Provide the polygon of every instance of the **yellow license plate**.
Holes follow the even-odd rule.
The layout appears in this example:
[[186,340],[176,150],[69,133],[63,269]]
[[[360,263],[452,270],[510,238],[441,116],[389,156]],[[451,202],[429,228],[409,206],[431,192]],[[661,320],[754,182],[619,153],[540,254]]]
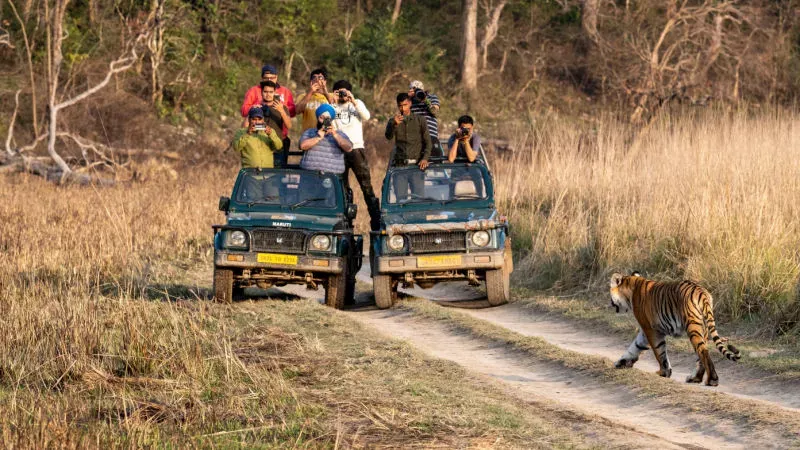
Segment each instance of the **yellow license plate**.
[[434,256],[421,256],[417,258],[417,266],[420,268],[434,267],[449,266],[454,266],[452,265],[460,266],[462,262],[462,258],[461,255],[436,255]]
[[267,263],[289,265],[297,265],[298,261],[298,257],[294,255],[274,254],[268,253],[258,253],[257,258],[258,263]]

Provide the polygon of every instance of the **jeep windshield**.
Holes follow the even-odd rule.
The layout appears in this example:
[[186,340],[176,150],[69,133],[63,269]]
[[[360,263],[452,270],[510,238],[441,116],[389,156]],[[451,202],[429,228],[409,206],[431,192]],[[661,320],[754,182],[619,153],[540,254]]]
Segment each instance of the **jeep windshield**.
[[290,209],[305,207],[330,209],[341,208],[339,191],[340,183],[336,175],[311,171],[274,169],[258,170],[242,170],[233,197],[236,202],[249,205],[267,205]]
[[460,166],[430,166],[424,171],[414,166],[408,168],[392,169],[388,183],[389,193],[386,200],[391,204],[440,203],[451,203],[463,200],[482,200],[488,197],[486,186],[485,172],[477,166]]

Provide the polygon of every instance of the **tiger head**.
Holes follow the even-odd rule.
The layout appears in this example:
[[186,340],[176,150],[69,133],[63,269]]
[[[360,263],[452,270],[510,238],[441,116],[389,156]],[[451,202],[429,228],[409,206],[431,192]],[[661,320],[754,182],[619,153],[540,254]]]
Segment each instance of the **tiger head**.
[[629,277],[615,272],[611,277],[609,284],[611,297],[611,306],[615,308],[617,313],[621,312],[627,312],[632,310],[632,304],[631,300],[633,296],[633,282],[635,277],[640,277],[639,272],[633,272]]

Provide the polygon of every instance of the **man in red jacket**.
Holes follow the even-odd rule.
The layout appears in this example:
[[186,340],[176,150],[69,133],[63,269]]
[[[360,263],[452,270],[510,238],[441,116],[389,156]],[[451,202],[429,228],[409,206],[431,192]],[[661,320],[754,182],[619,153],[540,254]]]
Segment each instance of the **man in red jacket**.
[[[296,113],[296,108],[291,91],[286,87],[278,84],[278,73],[275,66],[267,64],[262,67],[261,74],[261,81],[271,81],[276,84],[275,94],[280,96],[282,104],[286,106],[291,118],[295,117]],[[248,113],[253,106],[261,106],[263,101],[262,96],[262,87],[258,84],[249,89],[246,93],[241,109],[241,114],[244,119],[243,124],[244,129],[248,127]],[[281,131],[284,152],[282,156],[284,158],[289,150],[291,142],[288,136],[288,129],[285,125]]]

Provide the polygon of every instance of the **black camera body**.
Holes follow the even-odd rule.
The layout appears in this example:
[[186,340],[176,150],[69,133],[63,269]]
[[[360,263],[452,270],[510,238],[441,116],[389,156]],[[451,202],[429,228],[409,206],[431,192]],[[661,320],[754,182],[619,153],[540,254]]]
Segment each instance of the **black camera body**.
[[424,102],[427,96],[426,92],[424,90],[420,89],[415,89],[414,94],[414,98],[419,102]]
[[347,98],[347,94],[346,91],[342,90],[339,90],[338,93],[339,98],[341,99],[345,99]]
[[328,117],[323,118],[322,127],[325,131],[326,130],[332,127],[332,119]]
[[464,127],[460,127],[458,130],[458,132],[459,136],[463,137],[469,135],[470,130],[468,128]]

